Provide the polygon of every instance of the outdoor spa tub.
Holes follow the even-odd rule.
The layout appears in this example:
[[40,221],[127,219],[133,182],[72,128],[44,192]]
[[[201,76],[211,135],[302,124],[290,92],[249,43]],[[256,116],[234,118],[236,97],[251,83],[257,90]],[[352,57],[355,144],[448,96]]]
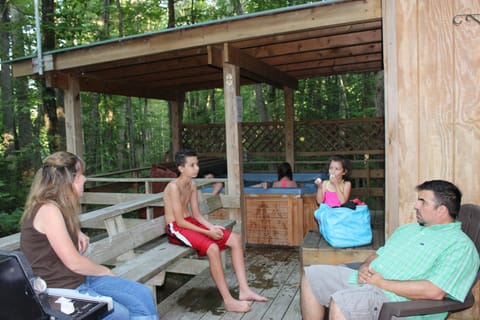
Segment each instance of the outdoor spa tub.
[[316,194],[317,188],[313,181],[317,178],[326,178],[328,174],[318,173],[294,173],[293,178],[299,186],[298,188],[265,188],[255,186],[267,181],[270,187],[274,181],[277,181],[277,174],[273,173],[244,173],[244,206],[246,221],[246,240],[247,244],[266,245],[293,246],[299,246],[306,233],[310,230],[318,230],[318,225],[314,219],[313,213],[318,207],[316,200]]

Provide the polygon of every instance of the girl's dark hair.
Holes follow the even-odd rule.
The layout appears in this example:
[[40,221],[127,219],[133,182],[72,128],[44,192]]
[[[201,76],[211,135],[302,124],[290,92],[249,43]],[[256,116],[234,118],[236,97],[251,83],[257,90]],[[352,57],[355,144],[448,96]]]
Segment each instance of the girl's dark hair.
[[343,156],[339,155],[334,155],[329,158],[329,164],[333,161],[342,163],[342,167],[343,167],[345,172],[344,179],[348,179],[349,176],[351,172],[351,161]]
[[291,180],[293,180],[293,175],[291,167],[289,163],[288,162],[284,162],[277,166],[278,181],[279,179],[280,181],[283,177],[287,177]]

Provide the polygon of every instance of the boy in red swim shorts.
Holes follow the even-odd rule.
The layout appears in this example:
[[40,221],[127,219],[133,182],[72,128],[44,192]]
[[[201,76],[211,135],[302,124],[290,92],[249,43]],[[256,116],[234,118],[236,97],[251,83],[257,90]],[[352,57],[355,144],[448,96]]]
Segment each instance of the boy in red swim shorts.
[[[175,160],[180,176],[168,184],[164,191],[164,202],[166,226],[166,230],[171,243],[189,246],[197,250],[199,255],[205,255],[209,258],[210,271],[223,299],[226,310],[232,312],[250,312],[252,301],[268,301],[268,299],[254,292],[248,285],[245,267],[242,239],[239,235],[227,229],[209,222],[199,211],[197,189],[193,178],[197,177],[199,171],[198,160],[195,150],[184,149],[176,153]],[[239,283],[239,299],[235,299],[230,292],[226,280],[222,264],[220,252],[227,247],[231,249],[232,264]]]

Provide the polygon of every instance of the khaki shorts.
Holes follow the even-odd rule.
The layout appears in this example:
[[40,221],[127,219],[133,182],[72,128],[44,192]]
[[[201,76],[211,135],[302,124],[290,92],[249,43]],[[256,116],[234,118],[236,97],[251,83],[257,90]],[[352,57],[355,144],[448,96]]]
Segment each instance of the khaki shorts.
[[340,265],[312,265],[305,268],[305,275],[312,290],[319,303],[327,307],[329,306],[331,300],[333,299],[347,320],[373,320],[378,319],[382,304],[388,300],[387,296],[377,287],[369,285],[360,285],[348,283],[348,279],[353,269]]

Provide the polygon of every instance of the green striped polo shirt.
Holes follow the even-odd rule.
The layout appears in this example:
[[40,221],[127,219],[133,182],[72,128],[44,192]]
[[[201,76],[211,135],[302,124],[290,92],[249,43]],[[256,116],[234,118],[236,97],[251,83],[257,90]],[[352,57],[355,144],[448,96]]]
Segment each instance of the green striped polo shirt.
[[[383,246],[377,250],[378,257],[370,263],[371,268],[382,275],[384,279],[399,280],[428,280],[446,292],[448,297],[460,301],[464,300],[474,280],[479,268],[479,257],[475,246],[469,237],[462,231],[460,222],[423,226],[416,223],[403,225],[397,229]],[[384,290],[390,301],[405,301],[409,299]],[[356,270],[350,277],[350,283],[357,283],[358,274]],[[421,319],[439,319],[439,313],[435,316],[421,317]]]

